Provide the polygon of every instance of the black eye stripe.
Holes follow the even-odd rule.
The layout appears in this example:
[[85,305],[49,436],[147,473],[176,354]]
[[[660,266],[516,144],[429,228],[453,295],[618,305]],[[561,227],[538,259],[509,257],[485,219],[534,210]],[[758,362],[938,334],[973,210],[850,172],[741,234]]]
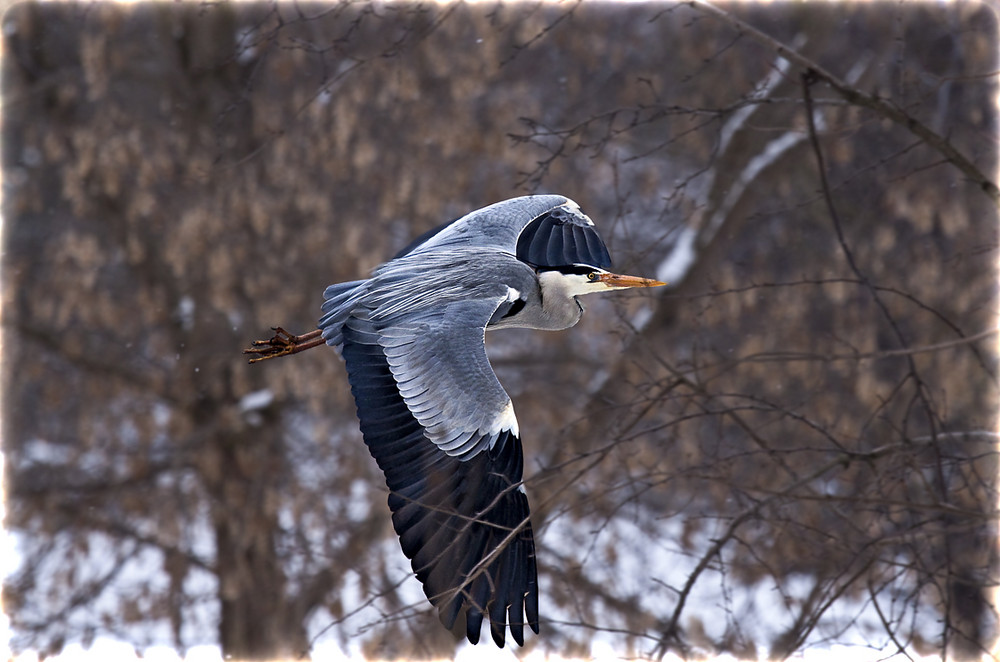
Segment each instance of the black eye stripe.
[[546,267],[537,269],[539,272],[546,271],[557,271],[563,274],[570,275],[570,274],[577,275],[590,276],[591,274],[600,273],[600,271],[593,266],[578,264],[572,265],[565,265],[554,267]]

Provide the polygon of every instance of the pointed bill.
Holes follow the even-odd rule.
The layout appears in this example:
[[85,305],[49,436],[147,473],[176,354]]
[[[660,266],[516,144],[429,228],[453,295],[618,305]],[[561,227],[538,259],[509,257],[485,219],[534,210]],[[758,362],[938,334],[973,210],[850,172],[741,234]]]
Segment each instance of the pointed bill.
[[602,273],[597,276],[599,281],[612,288],[620,288],[653,287],[668,285],[666,283],[652,279],[642,277],[609,273]]

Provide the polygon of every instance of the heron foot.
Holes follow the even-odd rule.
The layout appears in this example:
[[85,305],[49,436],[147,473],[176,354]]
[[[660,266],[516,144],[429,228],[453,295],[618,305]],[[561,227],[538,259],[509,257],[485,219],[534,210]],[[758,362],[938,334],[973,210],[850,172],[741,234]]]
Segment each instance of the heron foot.
[[325,343],[321,335],[322,331],[318,329],[299,335],[294,335],[288,332],[281,327],[272,327],[275,336],[267,340],[255,340],[251,342],[251,347],[243,350],[243,354],[256,355],[248,360],[250,364],[268,359],[297,353]]

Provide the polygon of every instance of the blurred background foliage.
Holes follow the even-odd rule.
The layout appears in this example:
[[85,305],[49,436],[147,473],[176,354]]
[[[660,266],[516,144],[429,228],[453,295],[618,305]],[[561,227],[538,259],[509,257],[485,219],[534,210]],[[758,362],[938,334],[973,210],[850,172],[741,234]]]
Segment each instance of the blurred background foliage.
[[[557,192],[576,199],[601,228],[620,270],[670,279],[663,292],[592,300],[579,327],[556,335],[517,330],[490,335],[490,353],[519,413],[539,556],[543,628],[526,649],[585,655],[598,640],[628,655],[789,656],[810,647],[852,642],[888,651],[978,657],[997,639],[997,614],[989,599],[996,585],[996,205],[925,139],[817,83],[807,86],[828,185],[823,187],[810,134],[802,72],[745,31],[689,4],[514,3],[26,4],[14,6],[3,16],[3,388],[8,526],[16,537],[20,564],[4,585],[15,650],[51,653],[102,634],[144,646],[216,644],[236,659],[299,655],[323,639],[379,658],[450,656],[458,640],[438,626],[392,536],[383,481],[360,438],[344,371],[333,352],[247,366],[239,351],[275,323],[296,331],[313,328],[326,284],[361,277],[420,232],[485,204],[528,192]],[[732,5],[725,9],[938,134],[986,174],[996,171],[997,27],[993,12],[977,2],[948,4]]]

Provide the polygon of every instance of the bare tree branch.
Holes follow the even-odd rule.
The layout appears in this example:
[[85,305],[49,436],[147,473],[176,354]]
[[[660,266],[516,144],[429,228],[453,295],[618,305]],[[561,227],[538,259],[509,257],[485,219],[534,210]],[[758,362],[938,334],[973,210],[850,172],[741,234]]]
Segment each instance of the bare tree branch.
[[722,19],[740,32],[748,35],[790,61],[805,72],[811,72],[815,79],[826,83],[846,101],[855,105],[869,109],[912,133],[925,143],[938,151],[962,172],[996,204],[1000,206],[1000,189],[995,182],[981,172],[979,168],[953,146],[951,142],[891,102],[876,95],[865,93],[843,81],[794,49],[784,44],[726,11],[704,0],[689,0],[686,4],[695,9]]

